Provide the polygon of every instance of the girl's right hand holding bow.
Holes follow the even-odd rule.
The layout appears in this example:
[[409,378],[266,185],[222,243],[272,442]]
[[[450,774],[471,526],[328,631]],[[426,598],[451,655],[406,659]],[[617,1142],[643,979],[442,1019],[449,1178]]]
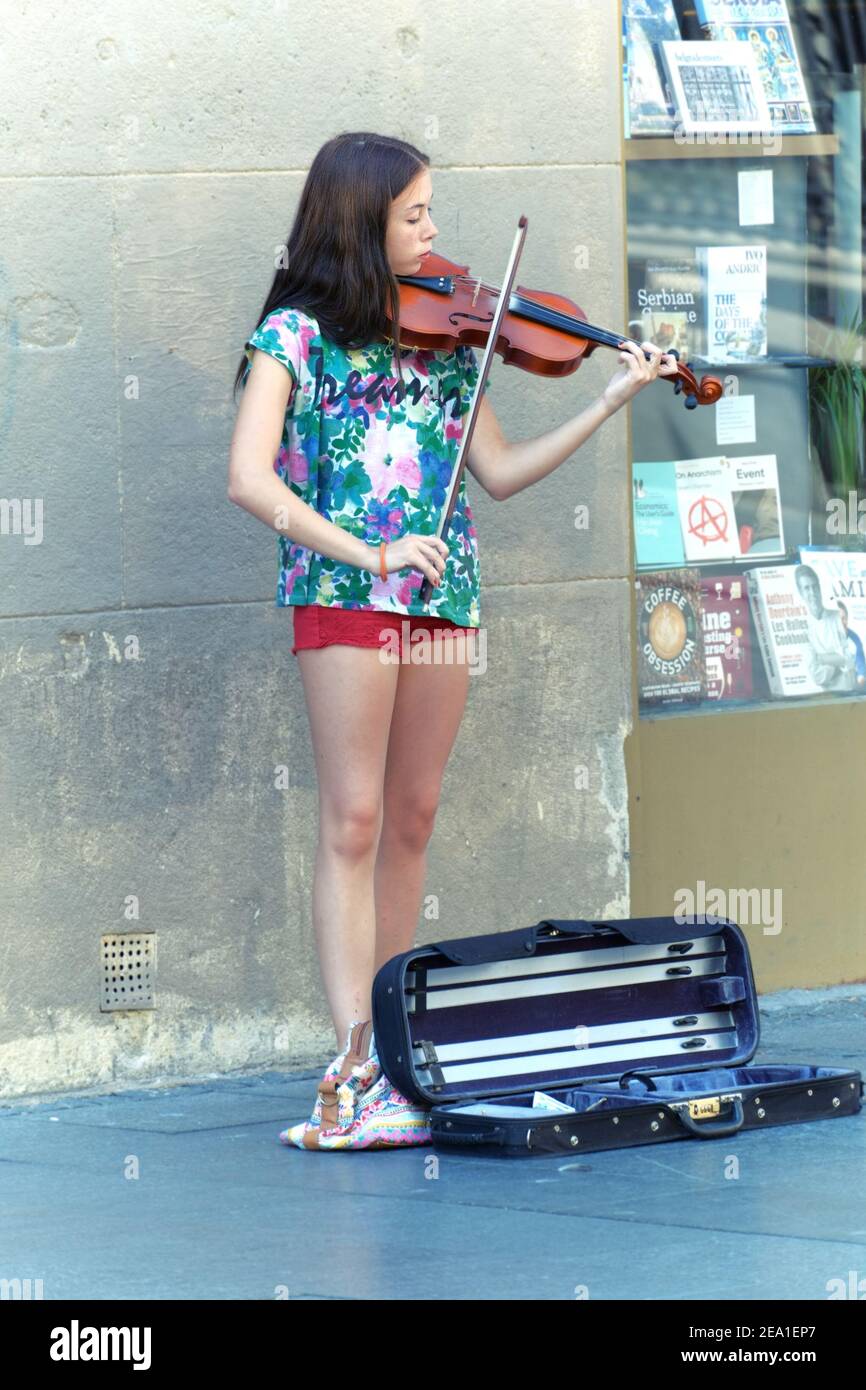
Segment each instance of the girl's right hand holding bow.
[[[395,541],[388,543],[385,548],[385,569],[389,574],[409,567],[418,570],[428,578],[435,587],[439,585],[449,553],[447,544],[438,536],[408,533]],[[379,574],[379,551],[376,547],[376,559],[369,567],[374,574]]]

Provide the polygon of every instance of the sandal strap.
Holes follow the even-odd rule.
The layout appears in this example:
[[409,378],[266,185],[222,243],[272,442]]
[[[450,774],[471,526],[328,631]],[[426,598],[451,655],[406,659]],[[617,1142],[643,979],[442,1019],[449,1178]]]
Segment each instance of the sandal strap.
[[325,1078],[319,1086],[319,1095],[322,1101],[321,1128],[329,1129],[337,1127],[339,1120],[338,1108],[339,1104],[338,1091],[340,1086],[350,1079],[354,1068],[370,1059],[370,1047],[373,1026],[371,1020],[355,1023],[350,1032],[349,1046],[339,1071],[335,1075]]

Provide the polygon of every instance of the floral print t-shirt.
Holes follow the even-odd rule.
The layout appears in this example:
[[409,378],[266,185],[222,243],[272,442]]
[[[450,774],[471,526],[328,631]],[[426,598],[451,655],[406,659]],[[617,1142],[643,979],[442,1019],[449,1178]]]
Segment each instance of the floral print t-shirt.
[[380,578],[378,545],[410,533],[434,535],[445,503],[479,367],[473,348],[460,346],[454,351],[400,349],[404,383],[397,377],[392,347],[384,341],[361,349],[345,348],[321,336],[317,320],[296,307],[271,312],[246,343],[245,383],[256,347],[285,365],[294,382],[274,469],[289,488],[327,519],[371,545],[370,571],[331,559],[278,534],[277,606],[310,605],[437,616],[467,627],[480,627],[480,580],[475,525],[462,477],[445,540],[449,551],[440,585],[432,589],[427,606],[417,600],[425,574],[409,566]]

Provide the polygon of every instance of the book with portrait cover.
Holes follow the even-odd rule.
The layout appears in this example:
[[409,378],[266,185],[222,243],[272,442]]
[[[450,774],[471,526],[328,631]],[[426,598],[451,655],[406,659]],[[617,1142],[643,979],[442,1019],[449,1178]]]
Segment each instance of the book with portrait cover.
[[701,575],[701,610],[706,672],[705,697],[711,701],[742,700],[751,698],[753,692],[752,673],[752,632],[745,575],[741,573],[726,573],[713,576]]
[[704,691],[705,671],[699,572],[692,568],[641,574],[636,579],[639,702],[643,706],[660,706],[700,702]]
[[696,0],[697,18],[710,40],[749,42],[754,52],[772,123],[772,128],[784,133],[814,133],[816,128],[791,24],[787,0]]
[[838,611],[845,631],[848,648],[855,665],[855,691],[866,694],[866,551],[839,550],[829,547],[803,545],[798,548],[802,563],[812,568],[818,576],[824,606]]
[[676,108],[667,89],[659,48],[661,41],[681,38],[672,0],[623,0],[623,20],[626,50],[624,67],[627,80],[626,105],[628,138],[633,135],[661,135],[673,133],[676,116]]
[[771,694],[783,698],[819,694],[822,688],[809,673],[809,628],[806,604],[795,580],[796,564],[747,570],[746,574],[753,626],[764,665]]

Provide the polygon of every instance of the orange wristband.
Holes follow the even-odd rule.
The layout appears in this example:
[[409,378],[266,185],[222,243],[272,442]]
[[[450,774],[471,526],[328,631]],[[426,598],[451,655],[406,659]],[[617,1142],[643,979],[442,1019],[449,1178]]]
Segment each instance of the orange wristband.
[[380,542],[379,550],[380,566],[380,576],[383,581],[387,581],[388,575],[385,559],[386,543],[384,542]]

